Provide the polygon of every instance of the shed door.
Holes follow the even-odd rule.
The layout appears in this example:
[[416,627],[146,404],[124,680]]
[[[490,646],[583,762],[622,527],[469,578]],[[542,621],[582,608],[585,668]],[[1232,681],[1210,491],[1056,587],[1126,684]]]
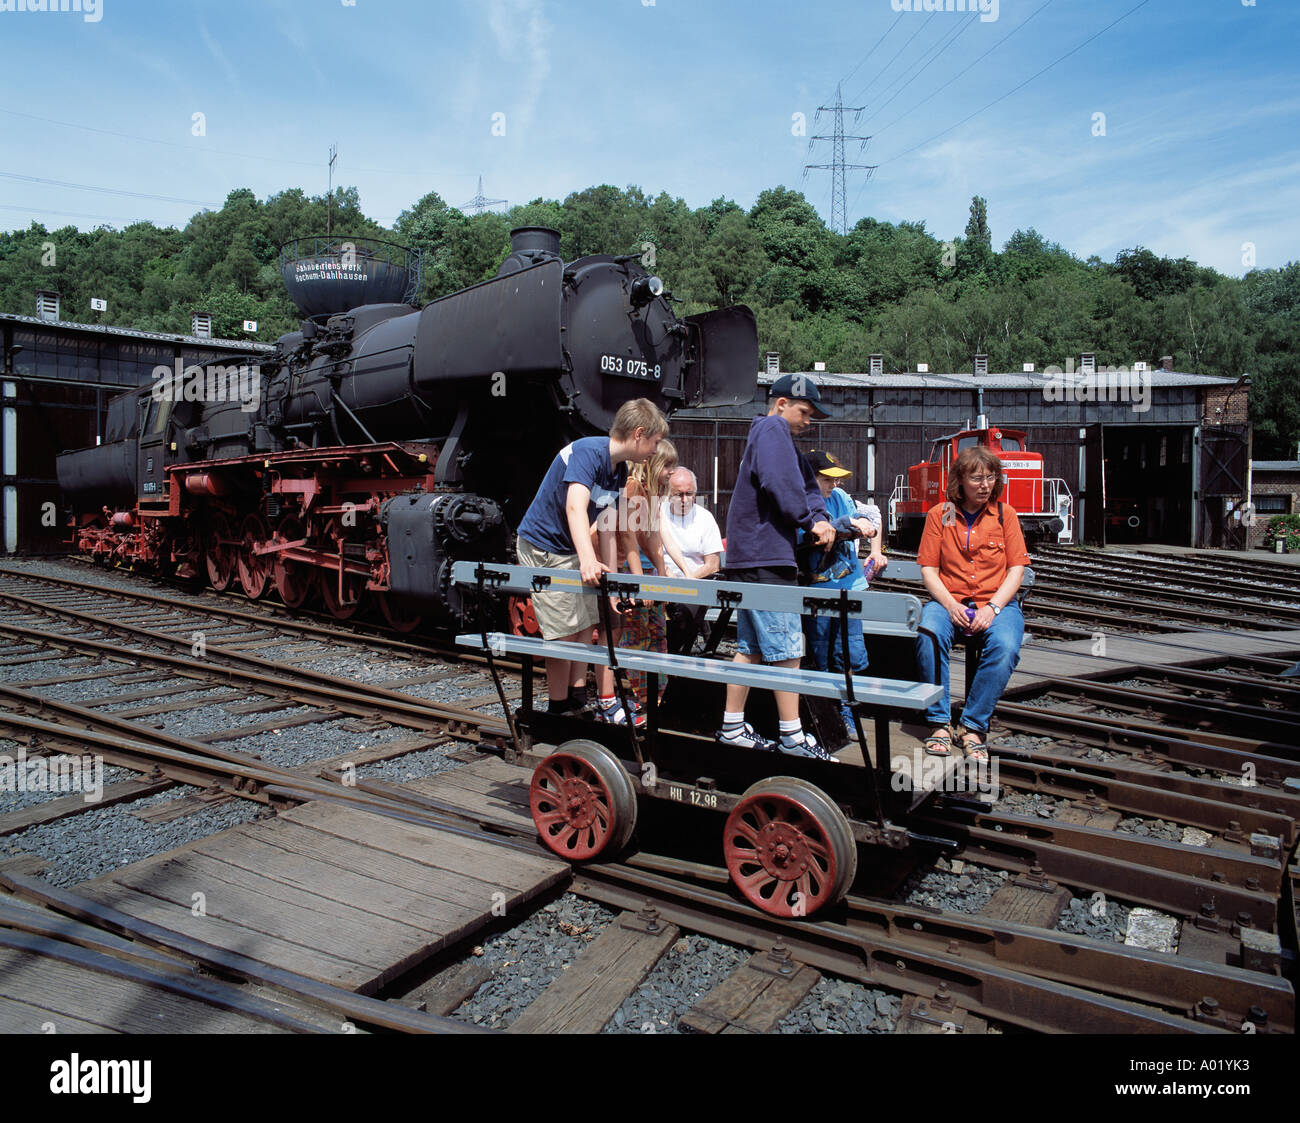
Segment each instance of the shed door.
[[1084,462],[1082,474],[1084,485],[1080,500],[1081,514],[1079,523],[1082,527],[1081,541],[1100,546],[1105,546],[1105,473],[1103,427],[1100,422],[1087,425],[1083,453]]
[[1243,426],[1214,426],[1201,428],[1198,433],[1193,498],[1195,517],[1194,544],[1201,547],[1221,547],[1235,544],[1227,541],[1226,500],[1245,501],[1249,453],[1248,429]]

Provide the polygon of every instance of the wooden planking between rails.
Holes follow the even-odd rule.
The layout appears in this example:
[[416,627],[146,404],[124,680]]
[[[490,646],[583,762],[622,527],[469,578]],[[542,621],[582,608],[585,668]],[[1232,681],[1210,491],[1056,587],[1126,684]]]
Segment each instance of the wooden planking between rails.
[[172,781],[150,781],[133,779],[113,783],[104,787],[98,800],[88,801],[85,793],[56,798],[0,815],[0,836],[16,833],[38,825],[66,817],[102,809],[124,801],[131,801],[162,792],[176,786]]
[[404,784],[403,789],[447,803],[453,803],[480,820],[509,828],[533,830],[529,799],[531,771],[492,757]]
[[507,1033],[569,1034],[598,1033],[678,937],[679,931],[674,925],[658,922],[647,925],[637,914],[628,912],[611,924],[583,951],[574,965],[551,983],[508,1028]]
[[261,962],[367,995],[417,963],[569,876],[566,862],[498,845],[491,840],[404,822],[333,803],[311,803],[99,877],[80,888],[87,898],[188,936],[237,951]]
[[818,971],[806,965],[787,960],[787,973],[772,969],[777,963],[769,953],[755,953],[679,1019],[679,1028],[685,1032],[704,1034],[768,1033],[808,995],[821,977]]

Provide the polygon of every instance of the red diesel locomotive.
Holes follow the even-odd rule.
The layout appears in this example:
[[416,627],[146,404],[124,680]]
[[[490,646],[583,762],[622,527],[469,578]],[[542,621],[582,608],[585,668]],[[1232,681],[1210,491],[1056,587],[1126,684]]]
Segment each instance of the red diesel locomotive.
[[1073,498],[1063,479],[1044,477],[1043,455],[1028,450],[1025,431],[994,426],[982,415],[976,419],[975,426],[934,439],[929,459],[909,467],[906,480],[899,474],[889,502],[889,526],[892,540],[902,549],[917,549],[928,510],[945,498],[949,467],[963,449],[981,444],[997,454],[1003,463],[1005,486],[1002,499],[1017,512],[1027,542],[1072,542],[1074,529]]

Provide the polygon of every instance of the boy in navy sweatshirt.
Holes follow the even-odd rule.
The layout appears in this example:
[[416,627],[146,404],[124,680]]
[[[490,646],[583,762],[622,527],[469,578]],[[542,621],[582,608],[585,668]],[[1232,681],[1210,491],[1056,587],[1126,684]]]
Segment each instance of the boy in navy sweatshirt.
[[[814,381],[806,375],[782,375],[770,387],[768,415],[753,420],[727,517],[727,580],[796,585],[795,539],[802,528],[822,547],[833,543],[835,536],[813,471],[795,449],[793,435],[804,432],[814,419],[830,416],[820,408],[820,393]],[[749,687],[728,684],[723,726],[716,734],[717,742],[738,747],[772,750],[826,760],[836,760],[800,724],[797,693],[774,691],[781,731],[778,743],[760,736],[743,717]],[[798,668],[803,652],[803,634],[799,614],[743,610],[737,612],[738,651],[735,662]]]

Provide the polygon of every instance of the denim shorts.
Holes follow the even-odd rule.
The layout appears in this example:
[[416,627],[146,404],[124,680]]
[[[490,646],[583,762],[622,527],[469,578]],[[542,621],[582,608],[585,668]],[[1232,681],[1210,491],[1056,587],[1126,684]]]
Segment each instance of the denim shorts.
[[[757,655],[766,663],[777,663],[801,658],[804,652],[804,639],[800,614],[742,609],[736,613],[738,639],[737,648],[740,653],[752,656]],[[726,580],[759,583],[776,583],[795,584],[796,576],[793,567],[788,571],[770,568],[728,571]]]

